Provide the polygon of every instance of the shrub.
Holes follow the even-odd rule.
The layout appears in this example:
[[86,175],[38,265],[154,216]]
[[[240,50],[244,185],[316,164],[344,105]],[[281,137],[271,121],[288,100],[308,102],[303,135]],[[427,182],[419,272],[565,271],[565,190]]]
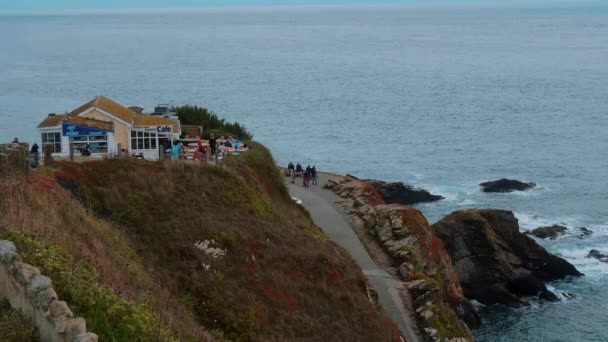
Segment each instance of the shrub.
[[98,284],[98,275],[93,267],[84,262],[75,262],[60,248],[44,242],[30,235],[14,231],[8,230],[0,233],[0,238],[14,241],[19,253],[24,261],[40,268],[41,272],[52,279],[54,288],[61,300],[65,300],[75,314],[84,318],[87,322],[87,329],[97,334],[101,341],[173,341],[171,333],[161,326],[159,318],[145,303],[136,304],[128,302],[118,297],[110,288]]
[[213,132],[219,134],[232,135],[242,140],[250,140],[253,138],[253,134],[244,126],[236,122],[229,122],[224,119],[219,117],[216,113],[208,110],[207,108],[189,105],[181,106],[172,107],[171,111],[176,113],[182,124],[189,125],[200,125],[204,128],[205,132]]

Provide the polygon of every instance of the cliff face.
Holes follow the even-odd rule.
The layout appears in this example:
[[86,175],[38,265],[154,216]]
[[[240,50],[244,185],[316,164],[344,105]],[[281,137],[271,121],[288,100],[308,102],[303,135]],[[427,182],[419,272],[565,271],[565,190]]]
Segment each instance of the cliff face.
[[537,295],[546,300],[557,300],[556,295],[547,290],[544,282],[563,278],[567,276],[580,276],[581,274],[567,261],[548,252],[529,237],[519,232],[518,222],[512,212],[503,210],[483,209],[470,210],[454,212],[432,226],[434,233],[443,240],[459,277],[466,298],[475,299],[484,304],[493,304],[498,303],[515,307],[526,303],[525,297]]
[[479,323],[479,318],[470,304],[464,297],[458,278],[452,267],[452,262],[441,241],[433,234],[425,217],[418,210],[397,204],[384,204],[382,196],[373,185],[347,176],[342,182],[330,181],[326,186],[344,199],[343,204],[349,213],[361,218],[369,232],[375,236],[398,267],[402,278],[407,282],[409,290],[413,298],[417,321],[426,340],[430,341],[460,338],[474,340],[467,326],[476,327]]

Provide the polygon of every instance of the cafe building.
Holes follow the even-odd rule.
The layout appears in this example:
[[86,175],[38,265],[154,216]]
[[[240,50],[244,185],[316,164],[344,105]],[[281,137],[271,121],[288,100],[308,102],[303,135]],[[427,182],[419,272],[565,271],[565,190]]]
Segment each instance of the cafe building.
[[137,155],[149,160],[158,160],[162,154],[163,147],[177,139],[181,134],[181,126],[179,120],[175,117],[139,113],[103,96],[98,96],[72,111],[64,114],[50,114],[37,126],[41,137],[42,152],[48,148],[54,157],[69,157],[71,149],[76,155],[85,148],[89,149],[92,157],[116,156],[120,154]]

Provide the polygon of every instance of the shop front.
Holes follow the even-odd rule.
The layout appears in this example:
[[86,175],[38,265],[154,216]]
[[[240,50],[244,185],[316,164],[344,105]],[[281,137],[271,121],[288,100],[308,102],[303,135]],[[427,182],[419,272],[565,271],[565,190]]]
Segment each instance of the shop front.
[[113,145],[113,132],[91,127],[77,125],[63,122],[62,127],[62,135],[67,138],[74,151],[82,152],[86,149],[88,149],[92,155],[106,155],[111,151],[108,147]]
[[38,127],[41,137],[43,151],[49,150],[53,156],[69,156],[71,149],[77,154],[85,150],[95,157],[126,155],[139,157],[150,160],[156,160],[162,157],[166,147],[170,148],[170,144],[181,136],[180,122],[175,118],[137,113],[103,96],[98,96],[73,111],[62,115],[51,114],[40,123]]
[[149,160],[162,159],[166,149],[170,149],[174,140],[179,137],[174,135],[172,126],[162,125],[157,126],[146,126],[134,127],[131,131],[131,150],[133,154],[141,155],[145,159]]

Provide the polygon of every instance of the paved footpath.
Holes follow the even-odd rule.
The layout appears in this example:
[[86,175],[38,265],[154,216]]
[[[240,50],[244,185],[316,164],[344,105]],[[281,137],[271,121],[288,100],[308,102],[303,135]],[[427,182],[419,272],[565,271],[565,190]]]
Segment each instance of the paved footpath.
[[409,342],[416,342],[421,341],[414,331],[412,319],[409,312],[405,309],[395,286],[400,286],[400,282],[392,278],[387,272],[376,265],[352,228],[349,223],[338,210],[329,202],[333,197],[337,201],[337,196],[321,187],[325,180],[320,177],[319,185],[303,188],[301,184],[301,179],[297,179],[296,184],[288,183],[288,188],[291,195],[302,200],[302,204],[310,213],[315,223],[322,228],[327,236],[347,250],[363,270],[364,274],[377,292],[381,304],[390,317],[399,327]]

